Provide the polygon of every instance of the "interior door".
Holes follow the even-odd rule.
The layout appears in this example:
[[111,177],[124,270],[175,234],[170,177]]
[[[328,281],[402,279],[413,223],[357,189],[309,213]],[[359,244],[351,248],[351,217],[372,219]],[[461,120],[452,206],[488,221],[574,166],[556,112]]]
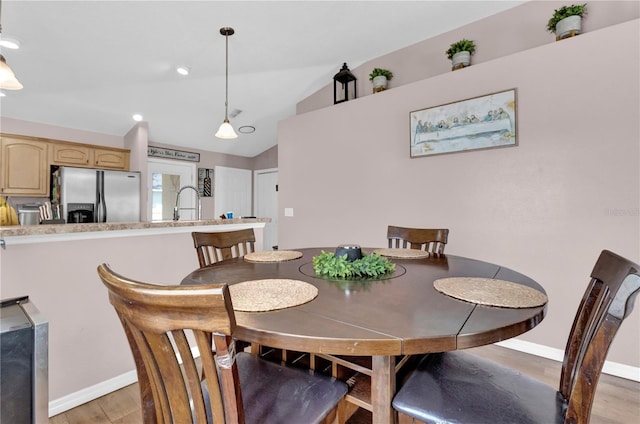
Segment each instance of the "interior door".
[[268,169],[255,171],[254,183],[255,191],[255,216],[263,218],[271,218],[271,222],[265,224],[263,235],[264,249],[269,250],[278,244],[277,232],[278,230],[278,198],[277,193],[278,185],[278,173],[277,169]]
[[[186,185],[194,185],[195,181],[195,165],[189,163],[172,160],[149,158],[148,163],[148,201],[147,219],[151,221],[165,221],[172,220],[177,195],[180,188]],[[180,212],[180,220],[194,220],[196,217],[195,213],[196,195],[193,190],[184,190],[180,196],[179,202]]]
[[250,216],[252,208],[252,170],[216,166],[214,172],[214,200],[215,204],[214,209],[214,215],[217,219],[222,213],[233,212],[234,219],[243,216]]

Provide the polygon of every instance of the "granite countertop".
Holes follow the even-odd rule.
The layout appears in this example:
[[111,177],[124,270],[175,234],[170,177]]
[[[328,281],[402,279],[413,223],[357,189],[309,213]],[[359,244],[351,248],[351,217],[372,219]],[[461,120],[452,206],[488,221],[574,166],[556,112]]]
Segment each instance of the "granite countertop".
[[54,235],[95,232],[138,230],[189,227],[196,227],[216,225],[250,224],[253,223],[266,223],[271,222],[271,218],[235,218],[233,219],[216,219],[192,221],[168,221],[146,222],[104,223],[89,223],[67,224],[43,225],[11,226],[0,227],[0,238],[6,237],[23,236]]

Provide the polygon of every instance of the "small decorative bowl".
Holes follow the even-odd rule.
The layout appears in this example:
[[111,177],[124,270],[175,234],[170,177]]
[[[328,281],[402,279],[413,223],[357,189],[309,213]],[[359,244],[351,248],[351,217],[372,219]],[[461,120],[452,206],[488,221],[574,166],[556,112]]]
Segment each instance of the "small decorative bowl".
[[362,251],[360,245],[350,244],[339,245],[336,249],[335,254],[336,257],[341,257],[347,254],[347,260],[352,262],[362,258]]

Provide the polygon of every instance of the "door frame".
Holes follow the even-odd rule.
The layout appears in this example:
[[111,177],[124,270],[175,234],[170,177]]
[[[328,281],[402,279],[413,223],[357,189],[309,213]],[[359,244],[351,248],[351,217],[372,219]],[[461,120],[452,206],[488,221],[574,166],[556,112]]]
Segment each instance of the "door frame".
[[[259,192],[258,189],[258,180],[261,175],[265,174],[278,173],[278,168],[269,168],[267,169],[254,170],[253,189],[253,215],[257,217],[258,205]],[[278,227],[277,222],[271,222],[264,225],[272,225],[276,235],[276,246],[277,242]],[[279,206],[276,198],[276,214],[279,214]],[[264,248],[267,249],[267,245],[265,244]],[[268,248],[271,249],[270,245]]]

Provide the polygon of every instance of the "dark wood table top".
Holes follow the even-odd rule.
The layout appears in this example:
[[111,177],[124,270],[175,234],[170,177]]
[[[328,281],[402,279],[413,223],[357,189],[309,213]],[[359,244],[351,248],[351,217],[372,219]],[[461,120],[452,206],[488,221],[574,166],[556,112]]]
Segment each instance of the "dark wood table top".
[[[269,263],[252,263],[239,258],[221,262],[193,272],[184,279],[182,284],[199,284],[217,282],[232,284],[250,280],[281,278],[306,281],[318,288],[318,296],[310,302],[296,307],[267,312],[236,312],[237,328],[236,335],[239,339],[279,348],[309,352],[344,355],[389,355],[414,354],[462,349],[493,343],[519,335],[535,327],[545,316],[546,306],[518,309],[483,306],[455,299],[434,290],[433,283],[435,279],[450,277],[476,277],[501,279],[525,285],[544,292],[543,288],[533,280],[512,270],[494,264],[452,255],[444,255],[422,259],[392,259],[397,269],[390,278],[364,282],[331,281],[315,276],[311,259],[323,251],[334,251],[335,248],[294,249],[303,252],[303,257],[292,261]],[[372,249],[363,248],[364,253],[369,253]]]

